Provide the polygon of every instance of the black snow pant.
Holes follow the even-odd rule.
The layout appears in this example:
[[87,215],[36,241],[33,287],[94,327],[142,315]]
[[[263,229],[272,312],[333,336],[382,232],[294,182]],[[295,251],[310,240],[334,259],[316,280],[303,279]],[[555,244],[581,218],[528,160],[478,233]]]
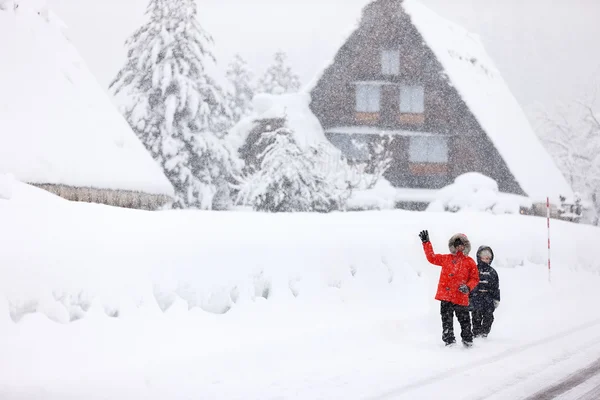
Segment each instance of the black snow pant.
[[467,306],[463,306],[442,300],[440,309],[443,329],[442,340],[447,344],[455,343],[455,339],[453,325],[453,318],[455,313],[461,327],[461,337],[463,342],[469,343],[473,341],[473,335],[471,325],[471,320],[470,313]]
[[490,333],[491,329],[494,319],[493,310],[483,309],[485,310],[475,310],[472,312],[473,326],[473,334],[476,336],[486,336]]

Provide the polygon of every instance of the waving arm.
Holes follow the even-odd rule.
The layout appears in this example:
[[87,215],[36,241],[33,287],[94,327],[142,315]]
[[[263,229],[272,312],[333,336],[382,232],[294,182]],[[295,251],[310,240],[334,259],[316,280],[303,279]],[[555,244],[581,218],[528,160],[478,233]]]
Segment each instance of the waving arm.
[[443,263],[444,255],[441,255],[435,254],[432,246],[431,242],[428,241],[423,243],[423,247],[427,260],[431,263],[435,265],[441,266]]

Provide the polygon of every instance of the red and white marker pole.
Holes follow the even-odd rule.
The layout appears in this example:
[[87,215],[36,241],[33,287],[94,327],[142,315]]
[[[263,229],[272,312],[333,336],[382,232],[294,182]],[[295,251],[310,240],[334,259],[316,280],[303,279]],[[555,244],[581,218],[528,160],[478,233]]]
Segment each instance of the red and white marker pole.
[[550,243],[550,208],[549,197],[547,197],[547,219],[548,249],[548,281],[550,284],[551,280],[551,255],[550,250],[551,252]]

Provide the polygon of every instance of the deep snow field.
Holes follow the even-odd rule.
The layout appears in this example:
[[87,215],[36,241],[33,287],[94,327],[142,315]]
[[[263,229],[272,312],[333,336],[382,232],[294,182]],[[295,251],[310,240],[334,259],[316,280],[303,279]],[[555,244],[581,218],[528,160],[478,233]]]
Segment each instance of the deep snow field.
[[[600,316],[596,309],[600,299],[600,261],[596,254],[600,233],[597,228],[552,220],[552,282],[548,282],[545,218],[477,213],[450,213],[391,211],[279,215],[244,212],[136,211],[82,203],[71,203],[31,187],[4,179],[0,186],[0,399],[521,399],[600,357]],[[426,262],[417,233],[428,228],[436,252],[447,252],[447,240],[455,231],[468,234],[474,249],[483,244],[492,246],[500,279],[502,300],[490,338],[477,341],[472,349],[443,347],[438,303],[433,299],[440,268]]]

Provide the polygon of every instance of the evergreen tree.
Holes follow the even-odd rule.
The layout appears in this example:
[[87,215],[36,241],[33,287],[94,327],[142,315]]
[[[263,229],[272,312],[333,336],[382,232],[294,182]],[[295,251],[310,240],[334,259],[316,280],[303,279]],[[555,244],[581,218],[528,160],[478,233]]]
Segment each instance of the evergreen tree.
[[221,138],[231,114],[226,105],[222,90],[206,72],[206,63],[216,62],[210,48],[213,43],[211,36],[203,30],[197,19],[197,8],[194,0],[150,0],[146,13],[149,20],[125,42],[128,49],[127,61],[110,86],[114,93],[124,97],[126,101],[122,111],[133,129],[154,158],[162,167],[175,189],[174,207],[212,208],[215,195],[227,190],[228,180],[238,166],[234,155]]
[[322,168],[325,157],[318,148],[302,149],[294,138],[294,132],[285,126],[274,131],[264,133],[260,140],[267,143],[263,151],[259,156],[260,168],[249,176],[247,180],[242,184],[238,198],[240,202],[252,206],[256,211],[279,212],[306,212],[310,211],[327,212],[343,208],[346,199],[342,196],[347,190],[339,190],[335,183],[328,178],[327,174],[322,172]]
[[275,52],[274,60],[274,64],[268,68],[264,75],[259,82],[257,92],[261,93],[278,94],[299,92],[300,86],[300,81],[298,76],[292,72],[291,67],[287,65],[287,55],[282,51]]
[[233,60],[229,65],[226,75],[232,87],[232,92],[229,97],[229,106],[232,110],[233,124],[237,123],[242,118],[249,115],[252,109],[252,100],[254,96],[254,89],[252,86],[252,75],[245,60],[238,54],[236,54]]

